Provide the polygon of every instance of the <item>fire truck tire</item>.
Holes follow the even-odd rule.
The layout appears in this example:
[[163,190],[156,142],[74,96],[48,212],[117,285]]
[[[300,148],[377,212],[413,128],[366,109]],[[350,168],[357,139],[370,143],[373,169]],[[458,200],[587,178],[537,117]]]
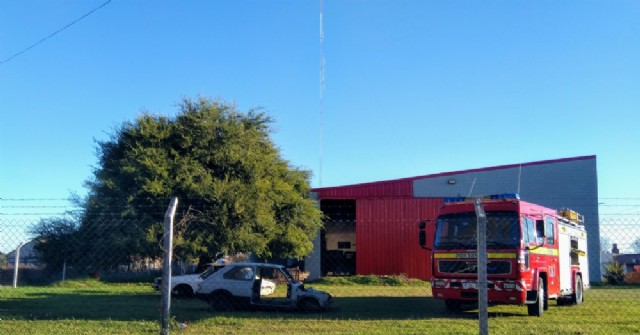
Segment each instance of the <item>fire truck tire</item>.
[[444,301],[446,309],[449,311],[455,312],[459,312],[462,311],[462,305],[460,301],[452,299],[445,299]]
[[575,281],[576,285],[575,292],[571,297],[571,302],[576,305],[577,305],[581,304],[584,300],[583,291],[583,286],[581,276],[577,275],[576,276]]
[[538,278],[538,283],[537,298],[535,303],[527,305],[528,311],[528,315],[533,316],[542,316],[546,306],[548,309],[548,302],[546,298],[544,282],[542,278]]

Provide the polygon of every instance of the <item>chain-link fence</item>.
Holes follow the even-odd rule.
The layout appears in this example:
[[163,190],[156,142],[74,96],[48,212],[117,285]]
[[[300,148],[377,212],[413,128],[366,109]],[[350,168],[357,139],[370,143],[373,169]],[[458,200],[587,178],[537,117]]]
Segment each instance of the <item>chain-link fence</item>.
[[[364,241],[358,241],[357,217],[333,217],[315,239],[316,252],[304,259],[272,260],[279,265],[265,265],[250,254],[216,255],[198,262],[174,258],[172,286],[174,295],[171,304],[171,332],[217,334],[322,333],[351,334],[478,334],[478,306],[459,299],[477,297],[477,284],[473,279],[477,266],[472,259],[477,234],[473,217],[454,216],[444,226],[429,228],[433,221],[425,223],[427,249],[419,262],[428,268],[429,278],[414,278],[406,273],[383,272],[397,268],[381,266],[375,275],[359,272],[358,254]],[[55,220],[0,218],[0,333],[88,334],[92,333],[137,334],[160,332],[162,256],[159,240],[152,249],[148,243],[129,239],[129,234],[139,221],[103,219],[81,228],[72,218]],[[634,215],[607,215],[599,220],[599,244],[582,245],[583,230],[568,232],[574,224],[563,225],[540,217],[531,220],[501,212],[499,217],[489,218],[487,229],[489,299],[499,303],[514,299],[512,304],[489,304],[489,333],[501,334],[640,334],[637,316],[640,312],[640,221]],[[532,268],[535,257],[548,257],[551,261],[539,269],[544,275],[531,271],[532,278],[543,278],[540,282],[525,278],[515,279],[509,276],[518,268],[523,272]],[[417,222],[404,243],[419,245],[419,231]],[[599,259],[599,272],[583,268],[586,257]],[[566,251],[568,257],[565,271],[561,254]],[[378,248],[386,248],[382,239],[374,244]],[[456,298],[449,296],[446,289],[455,289]],[[566,272],[571,280],[562,279]]]

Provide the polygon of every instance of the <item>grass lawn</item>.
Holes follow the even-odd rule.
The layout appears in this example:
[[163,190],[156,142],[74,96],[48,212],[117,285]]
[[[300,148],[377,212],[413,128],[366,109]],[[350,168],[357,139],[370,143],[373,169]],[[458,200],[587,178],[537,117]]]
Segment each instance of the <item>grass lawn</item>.
[[[284,312],[213,312],[202,302],[196,299],[172,299],[172,334],[478,334],[477,309],[455,314],[447,312],[441,302],[430,297],[430,288],[423,282],[407,283],[395,286],[382,283],[355,283],[338,280],[310,285],[334,295],[337,310],[315,314]],[[19,288],[0,287],[0,334],[160,334],[160,295],[152,290],[148,284],[110,284],[88,280],[67,282],[63,285]],[[542,318],[528,317],[525,306],[490,306],[489,328],[491,334],[557,334],[577,335],[598,334],[640,334],[640,287],[604,287],[593,287],[585,293],[585,304],[578,306],[558,306],[551,300],[549,309]],[[179,322],[187,322],[187,328],[179,328]]]

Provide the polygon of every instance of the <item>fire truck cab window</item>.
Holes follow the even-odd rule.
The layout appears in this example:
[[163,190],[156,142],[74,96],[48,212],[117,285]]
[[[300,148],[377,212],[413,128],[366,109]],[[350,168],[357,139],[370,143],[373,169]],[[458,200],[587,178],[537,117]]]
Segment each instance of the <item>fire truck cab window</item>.
[[532,219],[528,217],[523,217],[522,222],[523,228],[524,230],[523,235],[526,244],[535,243],[537,243],[536,232],[536,231],[533,219]]
[[[450,249],[462,249],[475,248],[477,243],[477,219],[474,213],[463,213],[459,214],[449,214],[440,216],[437,221],[434,245],[437,248]],[[491,249],[506,248],[513,248],[517,247],[519,240],[519,230],[517,222],[517,214],[514,212],[487,212],[487,247]]]
[[555,237],[554,233],[555,229],[554,220],[552,217],[545,217],[545,227],[547,244],[550,245],[555,245]]
[[541,245],[544,243],[545,231],[545,225],[543,220],[536,220],[536,238],[537,244]]

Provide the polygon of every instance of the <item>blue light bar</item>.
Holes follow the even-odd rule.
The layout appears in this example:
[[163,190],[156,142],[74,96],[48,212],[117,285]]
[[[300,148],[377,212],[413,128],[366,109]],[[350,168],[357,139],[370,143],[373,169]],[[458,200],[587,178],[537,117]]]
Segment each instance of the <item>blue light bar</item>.
[[467,198],[463,197],[449,197],[447,198],[443,198],[444,203],[450,203],[463,202],[467,200]]
[[[520,200],[520,196],[516,193],[507,193],[505,194],[497,194],[486,196],[481,197],[482,199],[489,200],[506,200],[511,199]],[[447,197],[442,199],[445,204],[456,203],[469,201],[473,201],[475,197]]]
[[500,194],[492,195],[491,194],[490,199],[494,200],[511,199],[515,199],[519,200],[520,198],[518,194],[516,193],[509,193],[505,194]]

